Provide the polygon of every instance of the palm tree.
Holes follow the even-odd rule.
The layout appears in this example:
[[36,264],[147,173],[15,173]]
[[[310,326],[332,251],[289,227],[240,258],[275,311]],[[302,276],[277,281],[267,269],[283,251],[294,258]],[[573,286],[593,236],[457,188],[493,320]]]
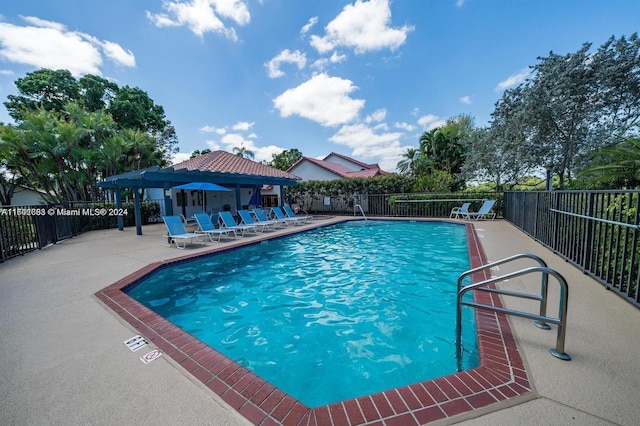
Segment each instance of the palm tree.
[[233,149],[233,153],[243,158],[254,159],[254,152],[246,148],[242,145],[239,147],[234,147]]
[[402,160],[398,162],[396,167],[400,174],[415,175],[415,165],[420,155],[420,150],[413,148],[407,148],[405,152],[402,155]]
[[640,184],[640,138],[626,140],[614,146],[602,150],[597,154],[595,159],[591,166],[583,170],[579,175],[584,179],[597,187],[610,189],[623,188],[637,188]]

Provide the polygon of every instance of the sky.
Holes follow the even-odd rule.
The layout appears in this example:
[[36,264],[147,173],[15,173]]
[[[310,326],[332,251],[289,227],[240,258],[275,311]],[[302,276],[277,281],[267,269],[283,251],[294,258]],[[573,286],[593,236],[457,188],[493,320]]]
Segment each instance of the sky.
[[[177,131],[179,151],[173,162],[188,159],[192,150],[212,149],[233,152],[234,146],[253,151],[255,161],[272,160],[272,155],[294,147],[307,157],[322,158],[334,151],[367,163],[376,163],[392,173],[405,150],[418,147],[420,135],[462,114],[473,116],[476,126],[488,126],[494,106],[504,91],[523,82],[529,75],[529,68],[551,52],[559,54],[573,53],[589,42],[595,50],[611,37],[629,36],[640,29],[640,0],[177,0],[19,0],[0,4],[0,101],[17,92],[14,81],[40,68],[67,69],[78,78],[86,74],[98,75],[120,85],[143,89],[165,113]],[[0,122],[12,123],[5,107],[0,105]]]

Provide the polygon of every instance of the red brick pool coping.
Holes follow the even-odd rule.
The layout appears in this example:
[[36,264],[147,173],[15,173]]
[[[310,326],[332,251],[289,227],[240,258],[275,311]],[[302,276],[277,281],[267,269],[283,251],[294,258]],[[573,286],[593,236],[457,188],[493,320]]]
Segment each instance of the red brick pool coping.
[[[315,408],[308,407],[158,315],[128,296],[122,289],[157,269],[170,264],[253,243],[254,240],[226,245],[218,249],[151,264],[105,288],[94,295],[160,350],[224,400],[239,413],[255,425],[418,425],[446,419],[520,397],[532,391],[524,365],[505,315],[476,309],[476,323],[480,367],[431,380]],[[486,257],[472,224],[466,224],[471,268],[486,264]],[[502,306],[499,296],[486,292],[476,292],[475,299],[480,303]],[[474,282],[490,277],[487,272],[471,277]]]

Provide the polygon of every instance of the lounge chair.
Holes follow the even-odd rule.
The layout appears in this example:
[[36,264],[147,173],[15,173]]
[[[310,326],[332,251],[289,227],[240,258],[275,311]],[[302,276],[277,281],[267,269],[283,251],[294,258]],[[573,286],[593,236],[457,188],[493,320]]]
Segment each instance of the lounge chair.
[[271,211],[275,216],[277,219],[285,221],[286,224],[293,223],[294,225],[301,224],[304,222],[299,218],[295,217],[292,218],[285,215],[280,207],[273,207],[272,206]]
[[287,217],[300,219],[303,223],[307,223],[313,219],[312,216],[298,216],[289,205],[284,205],[283,207],[284,213],[285,213]]
[[265,232],[267,230],[271,231],[275,228],[275,224],[264,222],[255,221],[248,210],[238,210],[238,214],[240,215],[241,221],[240,225],[250,225],[255,226],[260,229],[261,232]]
[[[187,241],[193,243],[193,239],[206,245],[206,240],[203,239],[204,235],[196,233],[186,232],[181,219],[179,216],[162,216],[168,233],[162,237],[168,239],[165,245],[170,246],[173,242],[178,249],[183,249],[186,247]],[[182,242],[182,246],[180,246],[180,242]]]
[[193,216],[197,222],[198,228],[195,233],[201,234],[208,235],[211,241],[214,242],[214,234],[218,237],[215,241],[220,242],[223,235],[224,236],[229,237],[232,232],[234,239],[236,236],[235,230],[223,229],[217,229],[214,224],[211,220],[210,216],[206,213],[198,213]]
[[247,231],[257,233],[257,226],[253,225],[239,225],[235,220],[229,211],[222,211],[218,213],[223,228],[233,230],[234,233],[241,232],[241,236],[244,236]]
[[289,222],[285,219],[282,220],[278,219],[272,220],[274,219],[269,219],[264,211],[260,208],[254,208],[253,211],[254,216],[255,216],[258,223],[267,223],[271,224],[275,226],[282,225],[287,226]]
[[455,207],[451,210],[449,218],[454,218],[458,219],[461,215],[463,218],[465,214],[469,213],[469,211],[468,210],[471,204],[470,202],[468,202],[461,204],[463,205],[459,207]]
[[485,219],[485,220],[490,218],[491,220],[495,219],[496,213],[491,211],[497,200],[485,200],[483,204],[477,212],[468,212],[462,215],[462,217],[469,220],[473,219],[478,220]]

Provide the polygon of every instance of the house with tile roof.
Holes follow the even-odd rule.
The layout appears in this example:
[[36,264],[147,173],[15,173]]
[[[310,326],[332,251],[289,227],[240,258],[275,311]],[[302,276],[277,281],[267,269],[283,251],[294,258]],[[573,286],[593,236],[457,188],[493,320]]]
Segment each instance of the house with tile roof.
[[[281,205],[283,200],[283,186],[296,186],[300,178],[290,173],[223,151],[214,151],[165,168],[154,167],[109,177],[98,184],[102,188],[116,190],[115,200],[120,200],[117,192],[124,188],[133,189],[134,204],[144,188],[147,192],[146,199],[161,200],[162,214],[176,214],[181,213],[186,217],[202,211],[213,212],[228,210],[234,212],[239,209],[249,207],[251,199],[255,192],[260,191],[263,206]],[[191,190],[187,191],[173,189],[173,187],[192,182],[214,183],[231,190],[227,192]],[[138,233],[142,233],[136,217]]]
[[300,177],[302,181],[315,180],[332,180],[348,178],[365,178],[388,175],[389,173],[380,169],[379,164],[368,164],[340,154],[333,152],[321,160],[308,157],[303,157],[286,171]]

